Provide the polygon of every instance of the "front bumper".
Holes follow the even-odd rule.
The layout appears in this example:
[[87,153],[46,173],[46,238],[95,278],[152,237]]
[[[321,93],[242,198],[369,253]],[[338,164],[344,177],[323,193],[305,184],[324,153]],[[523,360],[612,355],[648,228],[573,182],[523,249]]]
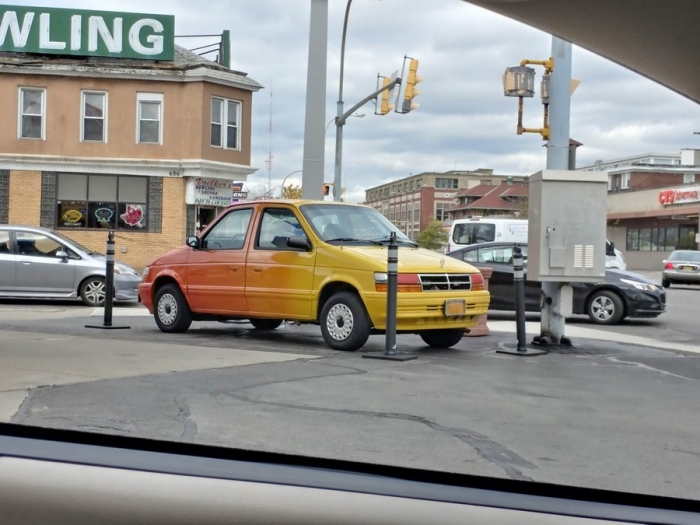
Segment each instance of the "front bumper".
[[[398,292],[397,297],[397,317],[396,330],[402,332],[412,332],[437,329],[464,329],[474,327],[480,317],[487,314],[490,298],[489,292],[485,291],[458,294],[454,293],[426,292]],[[373,326],[376,330],[386,330],[386,293],[380,292],[368,292],[362,296]],[[466,303],[465,314],[457,317],[445,316],[444,311],[445,300],[464,299]]]
[[138,300],[138,287],[141,282],[141,278],[136,275],[130,275],[114,274],[114,280],[115,300],[125,301],[126,300]]
[[141,282],[138,286],[138,298],[139,302],[144,305],[151,314],[153,314],[152,289],[152,283],[148,282]]
[[628,317],[639,318],[652,318],[658,316],[666,311],[666,293],[662,291],[660,293],[641,291],[636,290],[634,291],[627,291],[627,311]]

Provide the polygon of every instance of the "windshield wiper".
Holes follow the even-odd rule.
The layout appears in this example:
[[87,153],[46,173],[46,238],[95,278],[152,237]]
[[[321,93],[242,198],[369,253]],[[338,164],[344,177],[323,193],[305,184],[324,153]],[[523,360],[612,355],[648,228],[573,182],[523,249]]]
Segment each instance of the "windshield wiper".
[[374,244],[382,247],[383,243],[377,240],[365,239],[361,239],[345,237],[341,237],[339,238],[335,238],[324,241],[329,243],[332,242],[365,242]]
[[[399,244],[406,244],[413,247],[419,247],[418,243],[414,241],[406,239],[398,239],[397,237],[396,242]],[[371,242],[377,242],[383,245],[386,243],[390,242],[390,238],[388,236],[383,238],[374,240]]]

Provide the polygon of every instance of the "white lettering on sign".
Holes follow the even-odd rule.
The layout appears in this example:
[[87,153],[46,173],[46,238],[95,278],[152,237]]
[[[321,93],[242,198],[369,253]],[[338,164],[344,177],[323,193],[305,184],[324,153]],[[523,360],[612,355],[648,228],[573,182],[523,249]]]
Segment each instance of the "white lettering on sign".
[[9,29],[15,47],[22,47],[26,46],[34,17],[34,13],[26,13],[23,22],[21,30],[20,28],[16,12],[10,11],[6,11],[0,24],[0,45],[4,44]]
[[81,46],[82,38],[82,15],[72,15],[71,20],[71,50],[75,51],[80,50]]
[[133,24],[129,32],[129,42],[132,49],[138,53],[145,55],[156,55],[163,52],[164,39],[162,35],[149,35],[145,40],[152,45],[150,47],[142,45],[140,38],[140,33],[143,27],[151,27],[157,33],[162,33],[164,29],[162,23],[154,19],[142,19]]
[[98,16],[91,16],[88,20],[88,51],[96,51],[98,48],[98,32],[109,52],[114,53],[120,53],[122,50],[122,18],[114,18],[112,33],[108,28],[103,18]]
[[66,48],[66,42],[50,41],[50,14],[46,13],[42,13],[40,16],[40,29],[39,33],[40,43],[40,47],[44,49],[54,49],[61,50]]

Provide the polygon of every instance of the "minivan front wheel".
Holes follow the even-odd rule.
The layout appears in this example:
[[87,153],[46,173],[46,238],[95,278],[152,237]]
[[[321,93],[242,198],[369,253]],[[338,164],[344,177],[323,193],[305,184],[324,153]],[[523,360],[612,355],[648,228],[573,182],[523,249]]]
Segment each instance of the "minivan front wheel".
[[84,304],[92,307],[103,306],[106,298],[106,290],[104,278],[100,277],[91,277],[82,283],[80,290],[80,297]]
[[362,302],[356,294],[349,292],[339,292],[330,297],[323,306],[320,319],[321,330],[325,342],[332,349],[344,351],[355,351],[364,346],[368,339],[371,329],[370,322]]
[[155,297],[154,306],[154,317],[157,325],[161,331],[168,333],[181,333],[186,331],[190,326],[193,319],[191,311],[185,298],[178,286],[174,284],[166,284],[158,290]]

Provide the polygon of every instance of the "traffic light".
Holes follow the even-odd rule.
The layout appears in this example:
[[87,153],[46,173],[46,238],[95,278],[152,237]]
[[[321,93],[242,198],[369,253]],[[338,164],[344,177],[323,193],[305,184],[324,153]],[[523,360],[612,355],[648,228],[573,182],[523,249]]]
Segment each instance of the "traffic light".
[[[394,91],[393,89],[385,89],[381,94],[381,100],[379,112],[380,115],[385,115],[394,109],[394,105],[389,103],[389,99],[390,93]],[[384,76],[382,85],[385,87],[390,83],[390,79]]]
[[419,107],[419,105],[412,100],[421,93],[419,90],[415,89],[416,84],[422,81],[422,77],[417,74],[418,65],[419,63],[417,59],[410,59],[408,75],[404,95],[402,110],[403,113],[407,113]]
[[334,185],[329,183],[324,183],[323,188],[323,196],[330,196],[331,194],[331,187]]

